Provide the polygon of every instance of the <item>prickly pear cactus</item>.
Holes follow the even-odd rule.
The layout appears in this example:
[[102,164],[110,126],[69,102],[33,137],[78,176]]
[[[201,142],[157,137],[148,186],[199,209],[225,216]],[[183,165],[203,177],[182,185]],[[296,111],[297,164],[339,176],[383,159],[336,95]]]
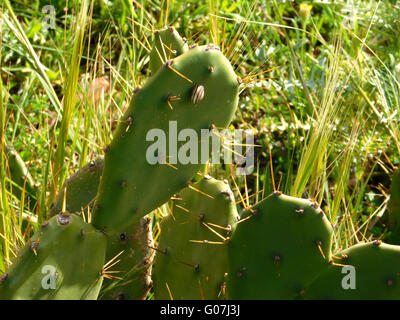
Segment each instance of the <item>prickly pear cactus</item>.
[[400,247],[383,243],[378,240],[373,242],[357,244],[333,257],[332,264],[305,290],[304,299],[325,299],[374,300],[383,299],[385,300],[400,299]]
[[291,299],[300,298],[304,293],[305,288],[328,266],[331,258],[331,246],[332,228],[324,213],[319,209],[317,204],[307,200],[286,196],[277,191],[260,202],[250,210],[244,212],[229,245],[229,253],[230,265],[227,283],[227,295],[229,299]]
[[[93,212],[93,225],[111,235],[125,228],[164,203],[174,194],[186,186],[188,181],[202,168],[204,159],[191,159],[197,154],[191,148],[197,149],[200,156],[201,146],[201,129],[208,129],[213,125],[217,127],[225,127],[229,124],[238,102],[238,93],[239,83],[230,63],[215,46],[200,46],[192,49],[166,64],[135,95],[130,106],[121,120],[110,145],[106,148],[105,163],[102,178]],[[179,140],[176,147],[173,143]],[[191,155],[187,155],[189,150]]]
[[171,59],[175,58],[183,53],[188,50],[186,42],[182,38],[174,27],[166,27],[161,30],[157,30],[154,32],[155,40],[154,45],[150,53],[150,58],[149,67],[153,75],[158,71],[165,62]]
[[153,270],[154,291],[155,299],[223,299],[225,291],[225,277],[228,267],[228,248],[229,238],[234,230],[238,216],[233,195],[227,183],[205,176],[205,178],[193,185],[196,189],[185,188],[179,195],[173,207],[172,214],[162,220],[161,227],[161,234]]
[[116,264],[114,269],[121,271],[115,274],[120,280],[105,279],[103,284],[104,294],[101,294],[101,299],[114,300],[140,300],[145,299],[152,286],[151,274],[154,255],[154,246],[152,234],[152,222],[150,216],[144,216],[139,222],[132,225],[127,230],[109,237],[107,247],[107,256],[106,260],[109,261],[118,255],[116,259],[120,261]]
[[106,243],[106,237],[84,221],[78,216],[64,212],[54,217],[43,225],[18,255],[17,259],[8,272],[2,275],[0,283],[0,299],[26,300],[47,299],[65,299],[69,300],[90,299],[97,299],[98,294],[103,280],[102,271],[105,259]]
[[100,182],[102,171],[103,171],[104,161],[103,157],[98,157],[87,164],[68,178],[65,182],[57,198],[51,207],[50,216],[53,216],[61,212],[64,199],[64,194],[67,190],[66,199],[66,211],[74,213],[77,212],[81,212],[82,209],[86,209],[88,206],[92,207]]

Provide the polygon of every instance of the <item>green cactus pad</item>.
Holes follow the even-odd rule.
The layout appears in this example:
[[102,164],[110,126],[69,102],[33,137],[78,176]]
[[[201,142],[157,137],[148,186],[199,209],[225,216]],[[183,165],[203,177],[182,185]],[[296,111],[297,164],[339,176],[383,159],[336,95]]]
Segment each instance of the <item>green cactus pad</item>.
[[[382,299],[387,300],[400,299],[400,247],[382,243],[377,240],[369,243],[362,243],[352,246],[335,256],[333,264],[314,281],[305,291],[304,298],[309,299],[374,300]],[[354,272],[347,270],[342,266],[349,266],[354,267]]]
[[398,233],[400,226],[400,171],[395,171],[392,176],[392,180],[390,192],[390,199],[388,204],[389,218],[389,225],[390,229],[394,231],[396,233]]
[[103,284],[104,294],[101,294],[101,299],[108,300],[140,300],[145,299],[152,285],[151,274],[153,258],[154,258],[154,245],[152,235],[152,225],[150,216],[145,216],[136,223],[126,229],[128,230],[108,237],[107,254],[107,261],[117,256],[116,260],[121,260],[116,264],[114,269],[122,272],[114,274],[122,280],[109,279],[105,279]]
[[0,282],[0,299],[9,300],[63,299],[70,300],[86,299],[90,300],[97,299],[103,278],[101,274],[105,259],[106,243],[106,237],[91,226],[83,221],[79,216],[63,213],[52,218],[39,229],[28,244],[24,247],[15,262],[7,273],[2,275]]
[[188,50],[186,42],[184,41],[174,27],[166,27],[158,32],[158,30],[154,32],[155,41],[154,42],[154,46],[150,53],[150,58],[149,67],[153,75],[157,72],[166,61],[175,58],[183,53]]
[[[195,190],[186,188],[177,196],[182,200],[176,200],[173,209],[173,214],[163,219],[161,225],[161,234],[153,270],[154,292],[156,299],[184,299],[224,299],[224,290],[225,274],[228,269],[228,240],[225,241],[205,226],[205,223],[225,238],[229,237],[234,229],[238,216],[233,195],[227,183],[206,177],[192,186],[213,198],[207,196]],[[211,224],[230,228],[231,232],[216,227]],[[197,243],[190,240],[199,241],[206,240],[210,243]]]
[[97,193],[104,164],[104,160],[103,157],[98,157],[87,164],[68,178],[65,182],[57,198],[51,207],[50,215],[53,216],[61,212],[64,199],[65,190],[67,190],[66,199],[66,211],[74,213],[79,212],[84,209],[89,205],[93,206],[93,201]]
[[229,245],[230,268],[227,283],[227,295],[229,299],[292,299],[299,298],[310,283],[329,265],[331,244],[332,228],[324,213],[319,209],[317,204],[308,200],[291,197],[284,195],[279,192],[275,192],[260,202],[251,210],[244,212]]
[[[93,212],[93,225],[110,235],[118,232],[169,200],[171,196],[186,186],[189,180],[203,167],[204,163],[200,157],[201,151],[201,129],[209,129],[213,125],[218,128],[228,126],[237,105],[239,83],[230,63],[215,46],[202,46],[190,50],[162,67],[160,71],[146,83],[145,87],[136,93],[130,106],[121,120],[110,145],[106,148],[105,163],[102,178]],[[176,155],[169,141],[176,141],[174,125],[178,136],[185,129],[192,129],[199,138],[194,140],[198,150],[197,159],[186,162],[184,158],[187,154],[185,148],[190,142],[186,136],[177,144]],[[154,146],[165,145],[159,141],[164,133],[166,137],[166,153]]]
[[[7,164],[10,171],[10,177],[13,182],[17,184],[20,188],[13,186],[13,193],[18,197],[20,197],[22,193],[21,189],[25,188],[25,192],[28,197],[29,195],[30,201],[34,202],[33,198],[37,197],[39,190],[23,160],[13,147],[8,145],[4,149],[7,160]],[[31,209],[33,206],[31,204]]]

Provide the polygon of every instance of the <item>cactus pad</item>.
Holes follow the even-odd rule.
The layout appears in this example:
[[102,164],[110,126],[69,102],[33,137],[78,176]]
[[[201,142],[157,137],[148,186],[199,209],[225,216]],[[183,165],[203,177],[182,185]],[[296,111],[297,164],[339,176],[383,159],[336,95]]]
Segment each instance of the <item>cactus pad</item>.
[[[238,218],[235,201],[227,183],[206,177],[192,186],[209,196],[188,188],[184,189],[178,196],[181,200],[176,200],[173,209],[173,214],[163,219],[161,225],[161,234],[153,270],[155,299],[213,299],[224,298],[225,274],[228,268],[228,247],[229,238]],[[209,227],[224,237],[226,241],[209,229]],[[215,226],[226,228],[229,230],[221,229]]]
[[[400,247],[383,243],[379,239],[373,242],[357,244],[347,249],[335,256],[332,265],[327,268],[305,291],[304,299],[310,299],[371,300],[385,299],[384,300],[400,299]],[[354,267],[354,271],[344,269],[344,265]]]
[[394,231],[396,235],[397,234],[399,233],[400,225],[400,171],[398,170],[392,174],[392,180],[390,192],[390,199],[388,204],[389,218],[389,225],[390,229]]
[[119,263],[115,265],[115,269],[123,272],[116,274],[121,280],[115,280],[105,279],[103,284],[104,292],[101,296],[101,299],[124,300],[140,300],[145,299],[152,285],[151,274],[153,258],[154,256],[151,219],[148,215],[138,221],[124,231],[109,237],[107,248],[107,262],[122,252],[118,257]]
[[284,195],[279,192],[275,192],[260,202],[251,210],[245,211],[229,244],[230,267],[227,283],[227,295],[229,299],[293,299],[301,297],[306,287],[329,265],[332,229],[330,224],[322,211],[313,203],[308,200],[291,197]]
[[[239,83],[230,63],[215,46],[203,46],[192,49],[164,65],[159,72],[147,82],[145,86],[135,94],[129,107],[116,130],[111,144],[106,148],[105,163],[102,178],[93,212],[93,225],[110,235],[123,229],[169,200],[171,196],[186,186],[188,182],[203,166],[200,156],[193,161],[185,157],[187,153],[185,148],[192,140],[188,141],[188,136],[181,137],[175,149],[172,142],[177,141],[183,129],[190,129],[197,134],[194,145],[200,154],[201,129],[208,129],[213,126],[218,127],[225,127],[229,124],[238,102],[238,93]],[[204,89],[203,99],[194,105],[191,98],[194,88],[199,85]],[[156,142],[165,147],[165,154],[161,147],[153,149]],[[158,141],[165,133],[166,141]],[[151,136],[156,133],[161,136]]]
[[101,274],[105,259],[106,238],[102,233],[98,232],[90,225],[86,223],[77,215],[71,215],[65,212],[52,218],[42,226],[27,245],[23,249],[9,271],[1,277],[0,286],[0,299],[9,300],[64,299],[68,300],[91,299],[97,299],[103,278]]
[[65,190],[67,191],[66,198],[66,211],[74,213],[77,212],[81,212],[82,209],[86,209],[88,205],[92,204],[97,192],[104,164],[104,160],[103,157],[98,157],[87,164],[68,178],[65,182],[57,198],[51,207],[50,214],[52,217],[62,211],[62,202],[63,204]]
[[[32,177],[29,171],[24,162],[20,156],[12,146],[7,145],[4,149],[7,160],[8,167],[10,171],[10,177],[12,181],[16,183],[20,187],[13,187],[13,193],[18,197],[20,197],[22,193],[21,190],[25,188],[25,192],[28,197],[30,201],[34,202],[33,198],[37,198],[39,190]],[[33,208],[33,202],[30,207]]]

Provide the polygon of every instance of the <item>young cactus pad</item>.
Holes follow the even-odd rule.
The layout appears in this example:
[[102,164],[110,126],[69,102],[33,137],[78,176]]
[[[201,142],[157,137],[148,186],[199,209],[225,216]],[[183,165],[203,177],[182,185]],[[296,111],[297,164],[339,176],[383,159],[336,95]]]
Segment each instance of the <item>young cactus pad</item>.
[[[208,151],[204,160],[201,139],[201,129],[207,130],[214,125],[216,128],[227,127],[233,115],[238,102],[238,92],[239,84],[231,65],[216,46],[200,46],[192,49],[177,58],[166,63],[156,75],[148,81],[146,85],[134,95],[130,106],[121,120],[110,145],[106,148],[105,163],[102,178],[93,212],[93,225],[111,235],[134,221],[139,219],[164,203],[174,194],[186,186],[188,182],[202,167],[208,158]],[[196,153],[193,149],[198,149],[198,157],[191,159]],[[183,129],[190,129],[190,138],[188,142],[188,130]],[[188,159],[188,150],[191,151]]]
[[64,194],[67,190],[66,199],[66,211],[73,213],[77,212],[81,212],[81,210],[86,209],[93,201],[97,193],[104,165],[104,161],[103,157],[98,157],[87,164],[68,178],[65,182],[60,193],[55,201],[51,206],[50,215],[53,216],[61,212],[64,199]]
[[188,50],[186,42],[182,38],[174,27],[165,27],[164,29],[155,31],[154,34],[155,39],[153,48],[150,53],[150,58],[149,67],[153,75],[157,72],[166,61],[175,58],[183,53]]
[[7,145],[4,149],[5,155],[7,160],[7,164],[10,172],[10,177],[13,182],[17,184],[17,186],[13,186],[13,193],[18,197],[20,197],[22,193],[21,189],[25,189],[25,194],[35,198],[37,197],[39,191],[38,187],[35,183],[29,171],[24,162],[20,156],[12,146]]
[[154,291],[156,299],[220,299],[224,298],[225,277],[228,267],[228,243],[238,218],[235,201],[232,193],[227,183],[206,176],[200,181],[193,185],[197,190],[187,188],[183,190],[175,201],[172,214],[162,220],[160,239],[153,269]]
[[380,299],[389,300],[400,300],[400,247],[383,243],[379,240],[376,240],[368,243],[361,243],[353,246],[336,255],[333,259],[332,264],[305,290],[304,299],[318,299],[361,300],[376,300]]
[[301,297],[306,287],[329,265],[332,230],[331,224],[316,203],[308,200],[286,196],[277,191],[260,202],[250,210],[244,213],[229,244],[229,253],[230,265],[227,283],[227,293],[228,299],[243,299],[247,300],[268,299],[293,299]]
[[28,244],[24,247],[9,271],[2,275],[0,282],[0,300],[17,300],[58,299],[75,300],[84,299],[93,300],[97,298],[103,280],[102,271],[105,259],[106,238],[102,233],[98,232],[90,225],[86,223],[77,215],[71,215],[65,212],[53,217],[38,230]]

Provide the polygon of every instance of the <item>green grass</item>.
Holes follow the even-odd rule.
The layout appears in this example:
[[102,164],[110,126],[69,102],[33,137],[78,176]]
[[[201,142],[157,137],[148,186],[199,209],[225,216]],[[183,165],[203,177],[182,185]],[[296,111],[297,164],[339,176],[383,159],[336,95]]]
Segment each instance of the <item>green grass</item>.
[[[17,198],[11,193],[12,185],[3,152],[0,161],[0,273],[4,271],[17,251],[42,221],[46,220],[49,206],[67,177],[97,155],[103,154],[102,149],[110,142],[116,122],[126,109],[134,88],[146,82],[150,75],[148,69],[148,52],[151,48],[153,30],[170,24],[189,40],[189,44],[215,42],[231,61],[238,75],[245,79],[233,127],[244,129],[252,128],[256,134],[256,169],[251,176],[230,178],[237,200],[244,199],[238,206],[251,205],[273,190],[269,153],[271,149],[274,183],[286,194],[311,198],[319,202],[331,221],[335,225],[335,246],[337,250],[365,239],[381,239],[390,241],[385,218],[391,175],[400,162],[400,96],[400,39],[396,36],[400,31],[400,8],[396,1],[380,1],[358,0],[353,8],[344,1],[335,1],[331,4],[314,2],[308,20],[299,13],[301,1],[275,1],[179,0],[53,1],[57,13],[55,29],[43,30],[41,8],[48,3],[44,1],[12,1],[5,0],[0,7],[0,145],[13,144],[23,158],[41,190],[38,205],[32,209],[26,206],[24,196]],[[216,177],[227,178],[233,167],[214,166],[207,169]],[[28,216],[37,218],[37,223],[21,221]],[[158,236],[159,228],[156,222],[153,233]]]

